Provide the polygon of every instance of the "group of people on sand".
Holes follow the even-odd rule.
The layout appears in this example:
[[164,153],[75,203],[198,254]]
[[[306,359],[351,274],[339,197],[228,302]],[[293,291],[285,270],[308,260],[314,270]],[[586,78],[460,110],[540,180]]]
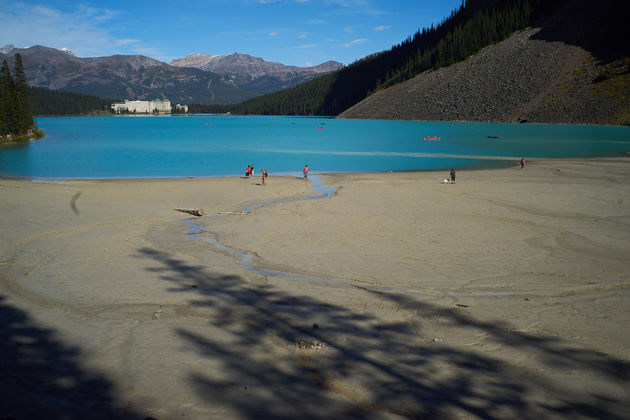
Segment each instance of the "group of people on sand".
[[[456,184],[456,171],[452,168],[449,174],[449,179],[451,184]],[[266,185],[268,174],[267,169],[262,169],[261,171],[262,185]],[[249,177],[254,175],[254,165],[248,165],[246,170],[245,177]],[[308,165],[305,165],[303,169],[303,175],[304,179],[308,179],[308,172],[309,170]],[[520,163],[522,169],[524,169],[525,158],[521,158]]]
[[[253,164],[247,166],[245,176],[246,178],[253,177],[254,175],[254,166]],[[261,179],[262,185],[266,185],[268,174],[267,170],[262,168],[261,173]]]
[[[246,169],[245,177],[248,178],[251,176],[253,177],[254,175],[254,165],[252,164],[253,165],[248,165]],[[267,181],[268,173],[266,169],[262,169],[261,171],[262,185],[266,185]],[[303,169],[303,175],[304,179],[308,179],[308,173],[309,169],[307,164]]]

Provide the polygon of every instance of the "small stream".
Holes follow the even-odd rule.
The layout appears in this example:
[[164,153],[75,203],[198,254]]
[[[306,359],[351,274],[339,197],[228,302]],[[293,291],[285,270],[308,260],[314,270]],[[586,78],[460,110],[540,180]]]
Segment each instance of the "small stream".
[[[313,277],[303,276],[296,274],[258,268],[254,264],[254,257],[251,253],[231,248],[222,244],[213,237],[204,231],[203,227],[193,219],[182,219],[187,223],[189,230],[186,235],[190,238],[204,241],[211,244],[218,249],[228,253],[236,257],[239,262],[239,266],[248,271],[268,277],[285,278],[294,279],[300,281],[314,282],[322,284],[329,283],[333,283],[356,284],[353,282],[342,280],[329,280]],[[220,214],[205,217],[214,218],[228,216],[232,213],[242,213],[247,214],[262,207],[282,202],[314,200],[331,198],[337,189],[336,187],[325,186],[317,175],[311,175],[309,178],[312,189],[317,195],[297,198],[273,200],[256,204],[242,210],[233,210]]]
[[[509,297],[504,294],[479,294],[457,293],[438,291],[388,287],[368,286],[355,281],[339,279],[328,279],[260,268],[256,267],[254,263],[254,255],[248,252],[232,248],[222,244],[204,230],[202,226],[193,219],[181,219],[188,225],[189,229],[186,235],[190,238],[203,241],[222,251],[230,254],[237,258],[239,266],[248,271],[268,277],[289,279],[318,284],[345,284],[376,292],[407,293],[417,293],[436,296],[503,298]],[[259,208],[281,202],[292,202],[332,198],[337,189],[336,187],[325,186],[317,175],[310,175],[311,189],[319,195],[273,200],[253,205],[243,210],[233,210],[220,214],[205,216],[209,218],[215,218],[228,216],[232,213],[247,214]]]

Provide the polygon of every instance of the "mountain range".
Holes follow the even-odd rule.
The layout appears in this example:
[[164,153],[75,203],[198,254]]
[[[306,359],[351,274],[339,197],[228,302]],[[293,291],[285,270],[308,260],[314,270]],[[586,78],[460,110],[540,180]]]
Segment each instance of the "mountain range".
[[305,67],[288,66],[277,62],[269,62],[257,57],[245,54],[213,55],[195,53],[171,61],[170,65],[177,67],[191,67],[215,73],[224,77],[223,81],[245,90],[259,94],[263,94],[292,87],[317,77],[343,68],[343,64],[333,61],[328,61],[317,66]]
[[21,52],[29,85],[125,99],[169,98],[174,103],[195,104],[191,112],[230,112],[234,114],[333,115],[348,118],[467,121],[630,124],[630,28],[625,18],[630,12],[630,1],[601,0],[595,5],[589,0],[467,0],[437,27],[425,28],[389,50],[373,54],[343,68],[339,63],[329,62],[313,67],[291,67],[243,54],[217,55],[193,54],[165,63],[142,56],[117,56],[79,59],[70,52],[38,46],[22,49],[7,47],[0,49],[0,60],[7,58],[11,67],[15,53]]
[[239,104],[227,106],[195,106],[193,112],[230,112],[234,114],[308,115],[332,115],[343,118],[461,121],[614,124],[630,124],[630,26],[626,22],[630,12],[630,1],[600,0],[595,4],[589,0],[467,0],[437,27],[425,28],[389,50],[370,55],[340,70],[292,88],[253,98]]
[[15,53],[22,55],[27,82],[30,86],[131,100],[169,99],[174,103],[228,104],[241,102],[251,97],[296,85],[317,76],[344,67],[339,63],[329,62],[319,66],[302,68],[267,62],[262,59],[243,54],[216,56],[197,54],[173,60],[172,65],[141,55],[117,55],[102,57],[79,58],[66,49],[62,50],[38,45],[26,48],[16,48],[8,45],[0,49],[0,62],[6,59],[12,69]]

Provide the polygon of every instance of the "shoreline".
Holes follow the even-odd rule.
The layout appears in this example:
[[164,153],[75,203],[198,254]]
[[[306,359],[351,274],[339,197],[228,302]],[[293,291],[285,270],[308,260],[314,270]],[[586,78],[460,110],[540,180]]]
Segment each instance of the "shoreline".
[[[0,367],[0,390],[5,394],[2,415],[18,418],[57,415],[72,418],[251,418],[255,416],[372,417],[504,418],[508,417],[589,418],[596,411],[600,417],[622,418],[630,414],[630,338],[622,332],[630,319],[630,261],[630,161],[627,157],[539,159],[501,169],[458,170],[457,184],[444,185],[445,171],[316,174],[325,186],[337,188],[330,198],[314,200],[311,184],[300,177],[271,176],[263,189],[258,177],[68,180],[67,184],[1,178],[0,313],[8,321],[0,329],[2,359],[13,361]],[[198,218],[174,211],[176,207],[204,209],[209,215]],[[242,266],[241,255],[252,268]]]
[[[0,174],[0,180],[4,179],[9,180],[22,180],[26,181],[47,183],[79,181],[145,181],[176,180],[189,179],[193,180],[216,179],[232,179],[236,178],[247,179],[255,179],[260,177],[260,175],[255,175],[248,178],[241,175],[224,175],[161,177],[138,177],[116,178],[88,178],[48,177],[37,177],[15,176]],[[420,169],[416,170],[370,171],[359,171],[353,172],[337,171],[309,171],[310,175],[320,176],[337,175],[369,174],[412,173],[441,173],[448,172],[449,169],[438,170],[434,169]],[[486,168],[478,167],[467,169],[460,169],[466,172],[475,171],[499,170],[519,166],[518,159],[513,159],[514,163],[509,163],[504,166],[490,167]],[[303,177],[300,171],[294,171],[290,172],[282,172],[272,175],[274,177],[289,177],[302,179]],[[531,158],[527,162],[533,162],[539,160],[581,159],[582,158],[569,157],[567,158]],[[618,157],[630,155],[630,152],[624,152],[619,156],[606,156],[609,157]],[[507,160],[497,156],[495,160]]]
[[45,133],[41,130],[35,127],[35,131],[31,134],[16,135],[9,138],[0,137],[0,146],[5,146],[18,145],[28,143],[35,140],[39,140],[45,137]]
[[[256,114],[231,114],[231,115],[207,113],[189,113],[184,114],[158,115],[161,116],[199,116],[252,117],[271,117],[294,118],[312,118],[333,119],[356,120],[393,121],[420,122],[436,123],[437,122],[476,123],[506,124],[531,125],[559,125],[582,126],[617,127],[628,127],[630,124],[624,124],[577,122],[538,122],[495,120],[486,121],[474,120],[456,120],[458,119],[447,120],[402,119],[376,118],[342,117],[331,115],[278,115]],[[141,114],[135,115],[122,115],[118,114],[106,115],[79,115],[44,115],[32,116],[35,118],[52,118],[75,117],[96,117],[125,116],[156,116],[154,115]]]

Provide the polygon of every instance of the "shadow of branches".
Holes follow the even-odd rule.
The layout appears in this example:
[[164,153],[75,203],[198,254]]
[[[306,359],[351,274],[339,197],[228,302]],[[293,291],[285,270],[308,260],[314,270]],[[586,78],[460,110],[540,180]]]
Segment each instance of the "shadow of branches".
[[0,297],[0,419],[139,419],[129,409],[113,407],[112,388],[111,382],[101,376],[84,371],[79,365],[78,359],[80,355],[79,349],[65,345],[56,339],[54,331],[36,326],[27,314],[5,303],[5,297]]
[[[415,418],[477,417],[487,419],[520,418],[628,418],[630,405],[622,396],[630,381],[630,365],[624,361],[593,350],[575,348],[561,339],[514,331],[508,322],[489,323],[476,319],[465,312],[421,301],[401,294],[361,291],[415,315],[418,320],[388,321],[369,314],[327,303],[312,296],[294,296],[270,286],[251,285],[237,276],[219,275],[202,266],[196,266],[159,251],[144,247],[139,254],[160,263],[157,271],[162,279],[173,283],[172,292],[190,292],[192,284],[199,295],[189,304],[208,311],[208,331],[201,332],[179,327],[178,336],[194,347],[204,362],[189,377],[201,399],[211,404],[227,407],[240,418],[274,417],[337,418],[374,418],[393,415]],[[431,341],[417,324],[425,317],[439,317],[441,323],[484,333],[492,340],[508,350],[530,353],[540,367],[564,375],[598,376],[620,392],[612,394],[570,386],[539,369],[515,364],[488,353]],[[205,370],[205,362],[214,366],[216,370]]]

